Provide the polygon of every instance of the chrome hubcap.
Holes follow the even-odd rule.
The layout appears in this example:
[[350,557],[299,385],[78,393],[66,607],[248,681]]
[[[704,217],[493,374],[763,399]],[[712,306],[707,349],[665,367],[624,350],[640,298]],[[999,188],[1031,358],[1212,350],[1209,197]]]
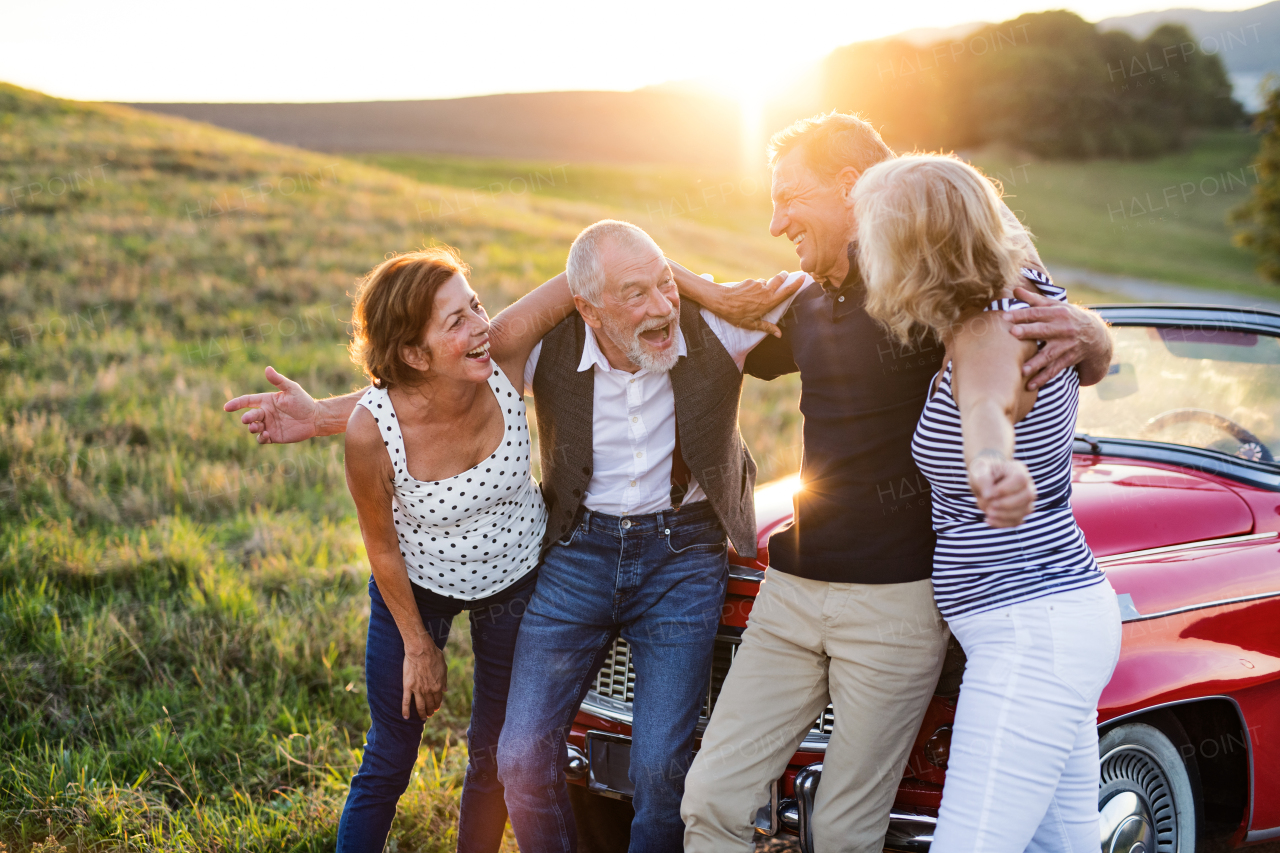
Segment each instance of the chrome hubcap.
[[1101,842],[1102,853],[1153,853],[1154,847],[1152,840],[1154,835],[1149,815],[1139,796],[1126,790],[1114,796],[1102,808],[1100,814]]
[[1178,849],[1176,810],[1171,785],[1156,759],[1144,748],[1126,744],[1110,752],[1102,760],[1099,798],[1101,853],[1175,853]]

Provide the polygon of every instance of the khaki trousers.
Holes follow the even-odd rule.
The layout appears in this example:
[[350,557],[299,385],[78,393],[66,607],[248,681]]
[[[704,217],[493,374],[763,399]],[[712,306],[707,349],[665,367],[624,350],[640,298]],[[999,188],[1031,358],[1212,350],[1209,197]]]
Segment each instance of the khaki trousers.
[[881,853],[893,800],[921,721],[937,682],[946,652],[948,631],[934,603],[930,580],[886,586],[820,582],[770,570],[755,602],[747,628],[688,777],[680,811],[685,824],[685,853],[723,853],[752,850],[754,814],[767,802],[770,782],[781,776],[799,744],[829,701],[834,705],[834,729],[828,746],[813,819],[814,843],[818,853]]

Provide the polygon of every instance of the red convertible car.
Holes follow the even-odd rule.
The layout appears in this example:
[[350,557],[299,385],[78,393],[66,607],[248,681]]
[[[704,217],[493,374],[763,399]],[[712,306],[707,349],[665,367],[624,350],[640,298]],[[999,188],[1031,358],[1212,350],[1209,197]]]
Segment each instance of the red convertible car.
[[[1119,597],[1124,624],[1122,654],[1099,707],[1102,770],[1099,797],[1103,853],[1187,853],[1208,837],[1237,847],[1280,838],[1280,466],[1273,454],[1280,451],[1280,313],[1225,308],[1163,305],[1097,306],[1112,326],[1116,352],[1109,374],[1100,384],[1082,390],[1074,464],[1073,512]],[[581,707],[570,735],[568,768],[583,850],[625,850],[630,815],[627,764],[635,674],[625,642],[618,639]],[[954,646],[899,786],[886,841],[891,850],[927,851],[940,802],[964,655]],[[756,494],[761,554],[757,561],[731,557],[731,577],[701,724],[710,716],[767,568],[767,540],[791,522],[791,497],[802,485],[792,478],[759,488]],[[807,736],[755,819],[759,834],[795,833],[803,849],[810,850],[809,821],[829,735],[840,722],[829,705]]]

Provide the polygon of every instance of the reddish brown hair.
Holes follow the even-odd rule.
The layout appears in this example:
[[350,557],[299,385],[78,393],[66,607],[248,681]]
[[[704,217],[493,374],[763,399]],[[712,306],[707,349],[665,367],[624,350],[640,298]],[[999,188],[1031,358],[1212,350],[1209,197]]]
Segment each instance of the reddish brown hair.
[[400,358],[400,347],[420,345],[423,328],[431,318],[435,295],[440,287],[456,275],[466,275],[471,271],[454,248],[444,246],[396,255],[375,267],[359,284],[355,297],[352,322],[352,337],[349,350],[352,359],[378,388],[389,388],[398,384],[413,384],[419,373]]

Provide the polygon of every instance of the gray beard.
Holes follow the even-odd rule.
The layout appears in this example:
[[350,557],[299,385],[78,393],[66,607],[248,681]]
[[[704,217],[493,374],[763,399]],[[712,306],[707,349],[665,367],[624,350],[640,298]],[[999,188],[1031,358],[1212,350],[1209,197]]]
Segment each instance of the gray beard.
[[[606,319],[603,324],[605,332],[614,344],[624,351],[629,361],[647,372],[659,374],[669,372],[676,364],[679,357],[677,348],[673,347],[661,354],[652,353],[644,348],[639,336],[644,329],[632,331],[616,328]],[[673,325],[672,335],[676,335],[676,325],[679,315],[673,312],[669,321]]]

